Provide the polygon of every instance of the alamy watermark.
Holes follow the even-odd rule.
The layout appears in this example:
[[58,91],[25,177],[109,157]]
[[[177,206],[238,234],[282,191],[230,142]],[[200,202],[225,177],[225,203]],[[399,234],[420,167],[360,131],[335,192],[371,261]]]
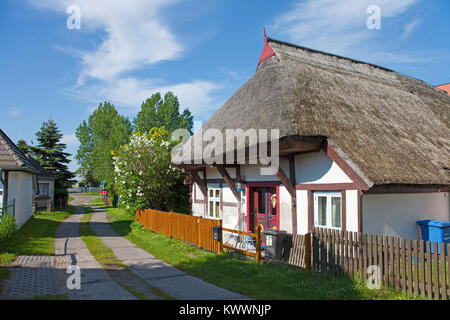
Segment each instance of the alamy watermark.
[[[222,130],[211,128],[203,131],[200,121],[194,121],[194,135],[189,143],[186,143],[190,137],[189,131],[185,129],[179,129],[174,131],[171,137],[172,141],[176,141],[183,140],[172,150],[172,162],[177,165],[184,164],[257,164],[261,165],[260,171],[261,175],[273,175],[277,173],[279,168],[279,140],[280,134],[279,129],[226,129],[224,134]],[[248,151],[248,158],[246,155]]]
[[381,271],[379,266],[375,265],[370,265],[367,269],[366,274],[367,272],[368,277],[366,281],[366,286],[370,289],[380,289],[381,287]]
[[380,29],[381,29],[381,9],[379,6],[375,5],[371,5],[367,7],[366,12],[369,15],[366,21],[366,25],[369,30]]
[[77,290],[81,289],[81,268],[76,265],[71,265],[66,269],[66,273],[70,275],[66,281],[66,285],[69,290],[77,289]]
[[77,29],[77,30],[81,29],[81,10],[79,6],[75,5],[69,5],[66,10],[66,12],[69,16],[66,21],[66,25],[69,30]]

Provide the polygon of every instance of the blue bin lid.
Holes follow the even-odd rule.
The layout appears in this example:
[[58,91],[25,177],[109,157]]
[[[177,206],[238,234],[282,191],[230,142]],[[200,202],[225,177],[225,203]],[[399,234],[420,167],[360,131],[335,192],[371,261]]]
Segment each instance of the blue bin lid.
[[443,228],[450,227],[450,223],[449,221],[439,220],[420,220],[415,222],[420,225],[422,225],[436,227]]

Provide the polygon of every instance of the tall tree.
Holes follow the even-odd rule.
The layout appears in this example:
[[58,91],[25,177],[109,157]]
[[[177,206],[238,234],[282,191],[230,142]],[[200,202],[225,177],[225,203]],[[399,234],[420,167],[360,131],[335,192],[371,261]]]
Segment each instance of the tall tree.
[[111,151],[116,150],[122,145],[128,143],[131,132],[131,125],[128,119],[120,115],[114,106],[108,102],[101,103],[96,110],[90,116],[87,122],[85,121],[77,128],[76,135],[80,142],[80,145],[77,151],[76,158],[80,165],[80,172],[84,179],[88,179],[91,174],[96,181],[104,181],[107,189],[111,191],[114,184],[114,169]]
[[163,100],[160,93],[156,93],[142,103],[141,110],[133,121],[133,130],[142,133],[149,133],[152,128],[156,128],[165,127],[169,135],[175,130],[181,128],[186,128],[192,135],[193,123],[193,117],[188,109],[184,109],[182,113],[180,113],[180,106],[178,98],[173,93],[169,91],[164,96]]
[[39,162],[41,166],[58,177],[55,182],[55,197],[58,198],[67,196],[67,188],[73,183],[74,173],[70,172],[67,165],[70,161],[69,158],[72,154],[64,152],[66,145],[60,141],[63,136],[53,120],[48,121],[43,123],[40,129],[36,134],[38,144],[35,146],[28,146],[28,148],[31,152],[33,157]]
[[23,153],[25,153],[25,154],[29,152],[28,147],[28,146],[25,140],[21,139],[19,140],[18,141],[17,146],[19,150]]

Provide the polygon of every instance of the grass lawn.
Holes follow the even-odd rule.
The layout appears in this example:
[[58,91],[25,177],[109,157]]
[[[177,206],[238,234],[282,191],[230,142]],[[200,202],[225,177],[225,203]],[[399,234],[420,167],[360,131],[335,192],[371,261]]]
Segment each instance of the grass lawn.
[[32,217],[19,231],[14,237],[6,243],[0,245],[0,263],[9,263],[13,261],[17,255],[54,255],[54,236],[57,228],[62,221],[67,218],[74,209],[72,207],[68,207],[65,211],[44,212],[32,216]]
[[[344,277],[334,277],[330,275],[270,264],[264,264],[260,265],[250,260],[242,259],[231,254],[217,254],[198,249],[176,239],[171,239],[163,235],[144,231],[132,224],[134,219],[118,208],[106,207],[109,219],[113,227],[118,233],[145,250],[157,257],[184,271],[221,287],[238,292],[256,299],[412,299],[422,299],[383,289],[377,290],[369,290],[361,281]],[[99,198],[90,203],[101,207],[105,207]]]

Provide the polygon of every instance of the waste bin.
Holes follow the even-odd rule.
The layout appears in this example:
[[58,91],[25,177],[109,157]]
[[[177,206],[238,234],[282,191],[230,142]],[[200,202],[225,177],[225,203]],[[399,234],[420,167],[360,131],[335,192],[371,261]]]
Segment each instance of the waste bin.
[[281,260],[283,257],[284,249],[287,238],[287,233],[284,231],[273,229],[267,229],[263,231],[265,239],[265,257],[269,259],[277,260]]
[[[440,255],[440,243],[450,243],[450,221],[434,220],[421,220],[417,222],[421,229],[422,240],[427,241],[431,241],[431,250],[433,254],[433,242],[438,242],[438,252]],[[444,250],[447,250],[446,246]]]

